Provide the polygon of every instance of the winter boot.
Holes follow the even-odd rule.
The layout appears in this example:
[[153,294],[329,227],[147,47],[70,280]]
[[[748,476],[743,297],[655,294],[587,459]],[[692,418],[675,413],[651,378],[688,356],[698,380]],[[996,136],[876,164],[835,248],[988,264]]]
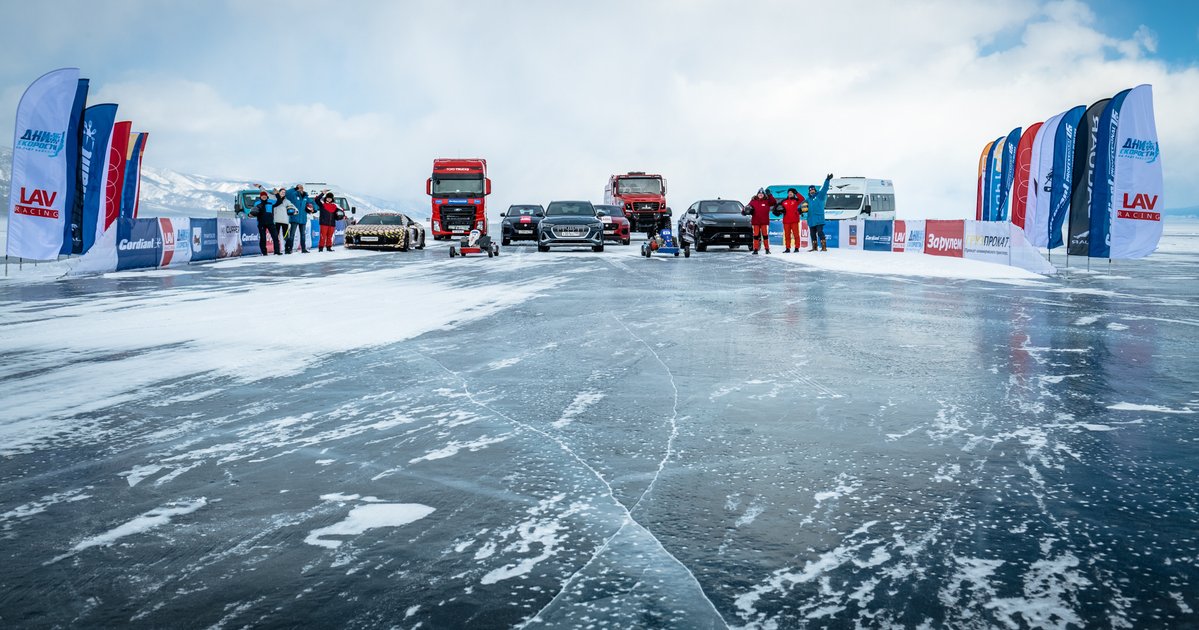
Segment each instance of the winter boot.
[[826,241],[825,239],[821,239],[821,250],[819,251],[826,252],[827,252],[827,246]]
[[785,248],[784,252],[782,253],[791,253],[791,252],[790,248]]

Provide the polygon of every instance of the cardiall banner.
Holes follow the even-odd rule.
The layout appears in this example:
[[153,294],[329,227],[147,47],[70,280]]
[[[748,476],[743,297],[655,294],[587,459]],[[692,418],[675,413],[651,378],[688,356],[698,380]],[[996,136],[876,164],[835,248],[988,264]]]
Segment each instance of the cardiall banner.
[[69,192],[68,179],[68,133],[71,113],[78,87],[79,73],[78,68],[66,68],[51,72],[39,78],[27,89],[18,105],[14,135],[7,236],[7,255],[40,260],[56,259],[62,247]]
[[1117,125],[1114,179],[1110,212],[1111,216],[1110,258],[1125,259],[1144,257],[1155,250],[1162,234],[1163,182],[1161,158],[1153,110],[1152,89],[1150,85],[1141,85],[1131,90],[1122,102]]

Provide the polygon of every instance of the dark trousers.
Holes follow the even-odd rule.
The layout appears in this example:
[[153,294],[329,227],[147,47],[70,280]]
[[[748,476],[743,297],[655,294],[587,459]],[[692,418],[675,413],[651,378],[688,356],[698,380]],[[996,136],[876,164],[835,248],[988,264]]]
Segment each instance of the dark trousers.
[[810,226],[811,249],[816,249],[818,245],[825,242],[826,238],[824,232],[824,224]]
[[269,235],[275,252],[281,252],[278,225],[273,223],[269,224],[258,223],[260,253],[264,256],[268,254],[267,241],[267,236]]
[[300,247],[301,251],[306,252],[308,247],[306,236],[306,224],[302,223],[291,223],[286,239],[286,253],[291,253],[293,250],[293,242],[298,233]]

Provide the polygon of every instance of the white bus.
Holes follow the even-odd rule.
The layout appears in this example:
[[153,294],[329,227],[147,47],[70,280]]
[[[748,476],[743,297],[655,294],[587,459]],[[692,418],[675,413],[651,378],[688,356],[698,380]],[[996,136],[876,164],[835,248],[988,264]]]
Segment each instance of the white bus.
[[896,210],[893,184],[891,180],[859,177],[844,177],[831,180],[827,197],[825,215],[827,220],[867,218],[872,219],[894,219]]

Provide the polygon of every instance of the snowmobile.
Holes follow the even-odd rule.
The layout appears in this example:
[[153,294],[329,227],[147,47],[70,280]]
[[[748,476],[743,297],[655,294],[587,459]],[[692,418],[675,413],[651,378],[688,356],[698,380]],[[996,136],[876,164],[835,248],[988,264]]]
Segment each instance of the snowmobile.
[[676,257],[681,253],[688,258],[690,257],[690,246],[684,242],[681,244],[674,238],[671,228],[663,228],[652,235],[642,244],[641,251],[643,256],[649,258],[656,252],[664,254],[672,254]]
[[451,245],[449,249],[449,257],[464,256],[471,254],[481,254],[486,253],[487,257],[499,256],[499,246],[493,242],[491,238],[477,229],[473,229],[468,235],[461,238],[458,247]]

